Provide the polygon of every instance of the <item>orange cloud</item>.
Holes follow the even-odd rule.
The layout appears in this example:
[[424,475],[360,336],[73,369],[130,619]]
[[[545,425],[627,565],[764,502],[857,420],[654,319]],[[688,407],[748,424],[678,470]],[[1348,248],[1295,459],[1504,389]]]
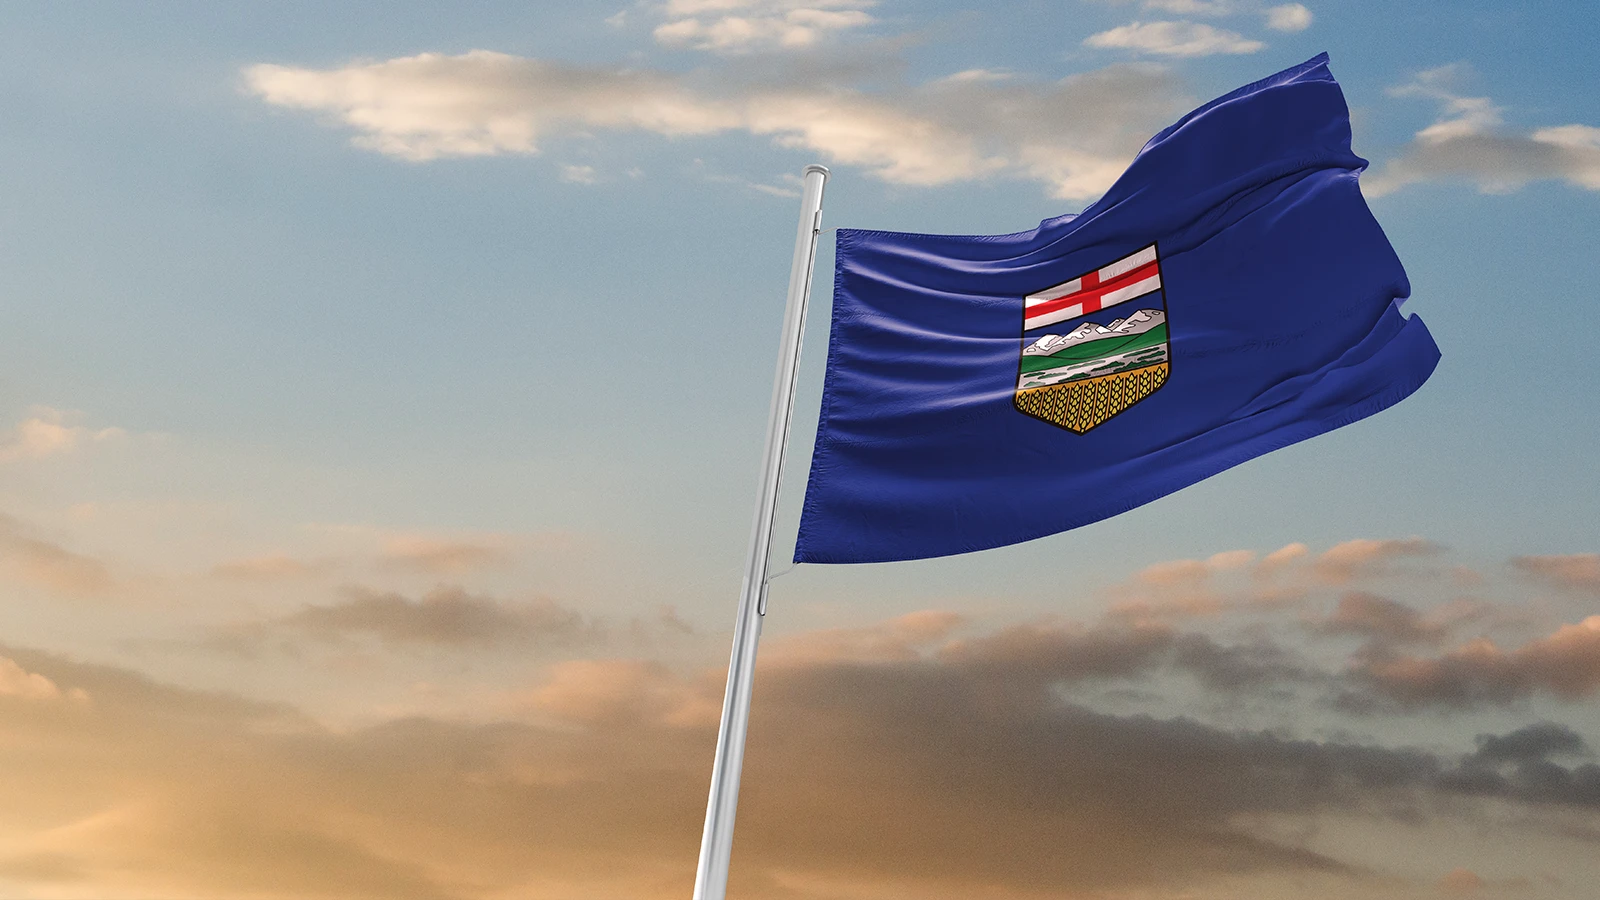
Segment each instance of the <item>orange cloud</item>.
[[59,545],[33,536],[23,524],[0,513],[0,565],[9,569],[15,577],[54,593],[70,595],[101,595],[112,588],[114,581],[108,567],[98,559],[68,550]]
[[1524,556],[1513,559],[1512,565],[1519,570],[1562,587],[1582,592],[1600,594],[1600,553],[1582,553],[1569,555]]
[[282,554],[276,554],[230,561],[218,564],[211,571],[212,576],[233,580],[265,582],[303,578],[327,573],[337,566],[334,560],[303,560]]
[[27,671],[12,659],[0,656],[0,698],[11,698],[36,702],[56,701],[64,698],[80,702],[88,701],[88,694],[79,687],[63,692],[54,681],[40,674]]
[[1314,572],[1332,583],[1341,584],[1360,577],[1382,573],[1387,563],[1399,558],[1435,555],[1441,550],[1437,544],[1419,537],[1403,539],[1355,539],[1338,544],[1321,554],[1314,563]]
[[565,721],[588,726],[634,726],[650,722],[683,727],[715,727],[721,715],[722,687],[713,677],[690,681],[677,677],[663,664],[642,660],[616,659],[612,660],[575,660],[552,665],[547,681],[525,697],[531,707]]
[[1452,896],[1471,896],[1476,894],[1484,887],[1484,879],[1470,869],[1458,868],[1441,877],[1438,884],[1442,892]]
[[1600,691],[1600,616],[1591,616],[1576,624],[1563,625],[1550,635],[1508,651],[1486,638],[1473,640],[1439,657],[1380,656],[1364,663],[1358,671],[1381,697],[1406,706],[1467,706],[1488,703],[1507,703],[1541,693],[1567,700],[1585,699]]
[[419,536],[396,536],[386,542],[381,558],[384,563],[393,567],[429,574],[456,575],[482,569],[504,568],[511,564],[513,557],[501,541],[472,541],[431,538]]
[[952,612],[928,610],[911,613],[891,620],[862,627],[826,629],[781,637],[770,642],[770,646],[762,650],[765,662],[786,664],[849,661],[876,661],[919,658],[926,649],[945,641],[966,622],[964,617]]
[[1262,574],[1271,574],[1300,560],[1307,556],[1310,549],[1303,543],[1296,542],[1287,545],[1269,554],[1261,560],[1257,571]]
[[[1258,559],[1252,550],[1223,551],[1204,559],[1182,559],[1156,563],[1137,572],[1127,583],[1112,590],[1119,596],[1111,608],[1114,614],[1134,619],[1168,620],[1192,617],[1214,617],[1243,609],[1265,610],[1295,605],[1306,598],[1310,591],[1394,574],[1393,562],[1404,558],[1432,556],[1441,548],[1423,538],[1400,539],[1356,539],[1339,543],[1313,558],[1306,544],[1291,543]],[[1245,586],[1227,578],[1234,573],[1251,576],[1253,582]]]

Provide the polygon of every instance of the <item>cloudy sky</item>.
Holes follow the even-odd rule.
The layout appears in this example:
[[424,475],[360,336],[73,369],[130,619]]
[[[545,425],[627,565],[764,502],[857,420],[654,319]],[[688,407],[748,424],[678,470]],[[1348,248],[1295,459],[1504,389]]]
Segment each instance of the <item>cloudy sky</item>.
[[[1399,252],[1445,359],[1428,385],[1396,408],[1087,529],[972,556],[874,566],[797,568],[772,585],[730,894],[779,900],[1189,900],[1502,898],[1589,900],[1600,877],[1600,434],[1594,236],[1600,227],[1600,25],[1577,3],[1466,0],[1448,5],[1357,0],[1036,0],[970,5],[873,0],[649,0],[614,4],[6,3],[0,15],[0,690],[0,898],[450,898],[454,900],[681,899],[690,893],[804,164],[831,166],[824,225],[966,233],[1015,232],[1093,201],[1150,135],[1200,102],[1327,50],[1349,98],[1368,199]],[[828,296],[816,293],[790,470],[804,472],[818,399]],[[778,544],[791,544],[801,485],[785,490]]]

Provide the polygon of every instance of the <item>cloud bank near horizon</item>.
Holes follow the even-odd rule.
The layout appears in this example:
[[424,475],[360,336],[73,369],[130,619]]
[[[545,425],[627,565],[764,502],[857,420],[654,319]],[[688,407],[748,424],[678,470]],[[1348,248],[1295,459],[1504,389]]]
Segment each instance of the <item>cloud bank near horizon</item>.
[[[862,627],[797,634],[775,642],[760,672],[733,889],[748,896],[893,896],[980,891],[986,896],[1265,897],[1293,882],[1304,898],[1419,897],[1448,875],[1400,854],[1352,856],[1327,834],[1348,829],[1399,836],[1486,829],[1509,810],[1532,844],[1585,845],[1600,826],[1600,775],[1590,742],[1569,726],[1538,719],[1450,751],[1210,724],[1201,719],[1098,710],[1077,700],[1078,688],[1175,665],[1199,674],[1247,661],[1244,651],[1160,626],[1036,624],[981,632],[952,614],[924,613]],[[0,666],[0,724],[12,738],[0,751],[0,786],[13,800],[0,824],[13,838],[0,858],[0,886],[112,894],[448,898],[590,894],[668,898],[688,889],[721,691],[720,671],[686,672],[638,658],[563,661],[509,700],[520,713],[488,722],[408,717],[354,729],[328,729],[288,706],[176,688],[119,668],[91,666],[20,648],[5,648]],[[1263,680],[1219,679],[1213,690],[1264,698],[1285,674],[1281,668]],[[1544,873],[1527,867],[1514,875],[1530,884]]]
[[[1477,598],[1486,582],[1580,604],[1592,595],[1592,554],[1518,557],[1497,582],[1453,564],[1447,551],[1424,538],[1350,540],[1316,552],[1302,544],[1155,564],[1106,589],[1103,617],[1080,622],[1047,615],[1009,625],[942,609],[872,623],[775,635],[762,652],[733,889],[745,895],[821,898],[976,893],[995,898],[1134,896],[1151,900],[1218,897],[1412,900],[1463,884],[1566,900],[1584,863],[1567,863],[1555,883],[1548,859],[1591,859],[1600,837],[1600,770],[1581,710],[1600,692],[1600,616],[1563,622],[1530,618],[1520,604]],[[398,659],[466,662],[486,646],[578,645],[588,656],[557,656],[519,680],[483,683],[444,714],[395,713],[358,723],[325,724],[293,704],[164,684],[125,667],[93,665],[14,645],[0,651],[0,789],[15,801],[0,813],[0,888],[31,894],[296,897],[678,896],[688,889],[722,690],[722,671],[628,652],[577,611],[442,588],[416,598],[362,590],[264,622],[299,645],[291,664],[319,667],[315,647],[360,638]],[[1440,722],[1496,723],[1444,742],[1377,737],[1424,711]],[[1428,839],[1450,842],[1466,862],[1404,849]],[[1509,816],[1525,854],[1510,860],[1500,850]]]

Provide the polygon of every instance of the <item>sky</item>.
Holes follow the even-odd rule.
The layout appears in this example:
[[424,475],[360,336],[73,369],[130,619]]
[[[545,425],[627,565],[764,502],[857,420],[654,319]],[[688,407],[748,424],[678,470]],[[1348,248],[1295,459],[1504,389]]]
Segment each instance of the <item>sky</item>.
[[[1589,898],[1600,875],[1600,498],[1594,235],[1600,227],[1600,21],[1572,3],[1186,0],[1070,0],[963,5],[862,0],[642,0],[632,3],[5,3],[0,14],[0,574],[0,898],[663,899],[690,895],[805,164],[830,166],[823,226],[1005,234],[1087,206],[1149,137],[1199,103],[1326,51],[1348,97],[1367,201],[1400,255],[1443,361],[1416,395],[1375,417],[1258,459],[1112,520],[1021,545],[940,560],[787,570],[771,585],[729,896],[808,900],[950,897],[1088,900]],[[830,297],[818,278],[787,471],[805,473],[819,400]],[[785,482],[774,558],[785,568],[804,484]]]

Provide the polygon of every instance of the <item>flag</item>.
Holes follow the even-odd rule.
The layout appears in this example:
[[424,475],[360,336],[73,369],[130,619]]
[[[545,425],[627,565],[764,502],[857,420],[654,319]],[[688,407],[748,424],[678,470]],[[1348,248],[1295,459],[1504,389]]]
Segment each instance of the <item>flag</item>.
[[1107,194],[1079,214],[1046,220],[1033,230],[997,236],[948,236],[840,229],[837,240],[833,317],[820,420],[795,555],[797,562],[844,563],[924,558],[990,548],[1045,536],[1117,515],[1271,451],[1370,416],[1410,395],[1430,376],[1440,355],[1423,322],[1398,310],[1411,290],[1400,261],[1363,200],[1357,179],[1367,162],[1352,153],[1347,105],[1323,55],[1202,106],[1150,140]]

